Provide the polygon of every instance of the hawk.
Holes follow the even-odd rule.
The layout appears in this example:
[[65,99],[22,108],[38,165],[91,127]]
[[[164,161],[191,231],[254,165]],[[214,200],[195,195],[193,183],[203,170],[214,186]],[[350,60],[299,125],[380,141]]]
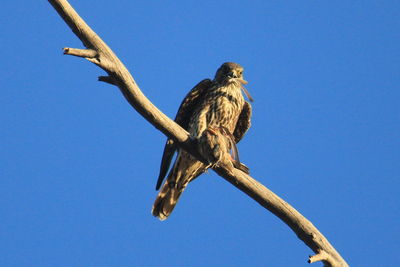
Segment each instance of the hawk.
[[[241,91],[242,89],[250,101],[253,100],[243,85],[247,83],[243,78],[243,67],[236,63],[225,62],[217,71],[213,80],[209,79],[205,79],[198,83],[186,96],[180,106],[176,115],[175,122],[188,131],[192,140],[199,140],[206,131],[213,133],[219,129],[226,135],[230,136],[234,144],[239,142],[250,127],[251,109],[249,102],[245,101]],[[180,196],[188,184],[190,182],[207,170],[210,166],[199,161],[182,149],[179,148],[172,139],[168,139],[165,146],[162,158],[159,176],[155,190],[159,189],[165,177],[174,154],[177,150],[178,155],[173,166],[168,174],[167,179],[159,193],[153,205],[152,214],[162,220],[166,220],[173,210]],[[233,150],[237,150],[234,146]]]

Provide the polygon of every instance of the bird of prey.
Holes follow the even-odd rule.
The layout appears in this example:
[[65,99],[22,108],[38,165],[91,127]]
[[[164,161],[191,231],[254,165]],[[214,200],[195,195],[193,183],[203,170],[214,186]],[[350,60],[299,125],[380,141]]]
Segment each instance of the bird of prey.
[[[226,62],[218,69],[213,80],[209,79],[205,79],[198,83],[186,96],[180,106],[176,115],[175,122],[188,131],[192,140],[198,140],[208,129],[220,129],[232,137],[234,143],[238,143],[242,138],[250,126],[251,110],[251,106],[248,102],[244,100],[241,90],[245,93],[250,101],[253,100],[243,85],[247,83],[243,78],[243,67],[236,63]],[[174,154],[177,150],[178,155],[173,166],[168,174],[167,179],[159,193],[153,205],[152,214],[161,220],[165,220],[172,212],[180,196],[188,184],[190,182],[211,167],[197,160],[187,152],[177,146],[172,139],[168,139],[165,146],[162,158],[159,176],[155,190],[159,189],[165,177]]]

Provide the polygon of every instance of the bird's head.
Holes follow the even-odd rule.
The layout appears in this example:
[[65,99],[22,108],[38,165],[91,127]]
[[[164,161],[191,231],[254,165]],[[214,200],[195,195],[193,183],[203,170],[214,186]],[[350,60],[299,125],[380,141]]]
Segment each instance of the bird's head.
[[217,83],[221,84],[234,83],[239,83],[244,84],[248,83],[243,79],[243,68],[240,64],[230,62],[226,62],[221,65],[221,66],[217,71],[214,79]]
[[235,83],[236,85],[241,87],[248,98],[252,103],[254,101],[253,100],[246,88],[242,85],[249,83],[247,81],[243,79],[243,67],[240,65],[236,63],[231,62],[227,62],[222,64],[220,68],[217,71],[215,75],[214,81],[219,84],[224,85]]

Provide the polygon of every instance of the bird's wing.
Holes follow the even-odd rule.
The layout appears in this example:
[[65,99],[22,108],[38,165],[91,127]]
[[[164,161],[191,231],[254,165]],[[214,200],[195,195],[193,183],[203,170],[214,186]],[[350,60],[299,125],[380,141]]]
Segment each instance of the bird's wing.
[[[179,108],[177,114],[175,118],[175,122],[179,124],[183,128],[187,131],[193,113],[207,90],[212,86],[212,81],[209,79],[205,79],[200,82],[186,95]],[[165,145],[160,168],[160,171],[156,186],[157,191],[159,189],[166,175],[173,157],[176,151],[177,147],[173,139],[168,139]]]
[[186,130],[188,129],[189,123],[194,111],[207,90],[212,86],[212,81],[209,79],[205,79],[200,82],[186,95],[179,108],[177,114],[175,118],[175,122],[177,123]]
[[159,175],[156,186],[156,190],[160,190],[159,189],[165,177],[170,165],[172,159],[176,150],[176,145],[175,145],[173,140],[172,139],[168,139],[165,145],[162,158]]
[[250,127],[251,123],[252,108],[249,102],[245,101],[244,105],[240,114],[234,131],[233,134],[236,143],[237,143],[242,139],[244,135]]

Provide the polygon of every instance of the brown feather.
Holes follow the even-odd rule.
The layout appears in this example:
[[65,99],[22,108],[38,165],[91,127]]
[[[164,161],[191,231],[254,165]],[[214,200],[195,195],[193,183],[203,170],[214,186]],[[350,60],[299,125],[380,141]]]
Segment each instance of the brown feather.
[[238,143],[242,139],[244,135],[250,127],[251,125],[252,106],[246,101],[243,106],[242,110],[239,116],[233,135],[235,138],[235,142]]
[[[188,125],[192,116],[194,111],[199,104],[199,102],[207,91],[212,85],[212,81],[209,79],[205,79],[200,82],[186,95],[179,108],[175,118],[175,122],[179,124],[183,128],[188,131]],[[160,167],[159,176],[157,180],[156,189],[157,190],[159,189],[166,175],[173,157],[177,149],[176,145],[172,139],[168,139],[165,145],[162,158]]]
[[[222,64],[217,71],[214,80],[205,79],[195,86],[187,95],[181,104],[174,120],[190,133],[191,138],[199,141],[206,129],[218,129],[218,127],[224,127],[228,133],[227,143],[223,140],[225,148],[222,148],[222,152],[230,149],[234,150],[235,158],[238,159],[238,153],[235,143],[239,142],[250,126],[251,108],[250,104],[244,100],[241,89],[244,80],[242,75],[243,69],[239,64],[229,62]],[[180,196],[188,184],[208,169],[209,165],[207,166],[176,146],[172,140],[168,140],[165,147],[161,164],[159,176],[156,187],[159,188],[164,178],[170,164],[175,151],[179,152],[176,160],[168,176],[167,180],[162,187],[153,206],[152,212],[154,216],[164,220],[170,215],[176,204]],[[237,161],[238,168],[246,170],[244,165]],[[218,137],[214,148],[219,149]],[[217,149],[216,153],[217,159],[220,154]]]
[[157,217],[161,220],[164,220],[171,214],[181,195],[188,184],[190,182],[201,174],[206,170],[205,165],[199,161],[198,161],[185,151],[181,150],[175,163],[173,168],[168,176],[167,180],[162,187],[153,205],[152,214]]

